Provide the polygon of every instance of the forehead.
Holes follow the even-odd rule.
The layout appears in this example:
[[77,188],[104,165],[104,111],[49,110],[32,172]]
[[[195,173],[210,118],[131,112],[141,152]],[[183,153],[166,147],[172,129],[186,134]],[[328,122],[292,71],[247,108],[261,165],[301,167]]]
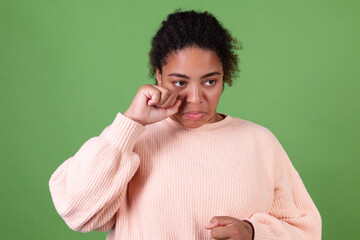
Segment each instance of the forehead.
[[163,72],[178,72],[190,74],[190,73],[195,74],[201,74],[213,71],[217,71],[222,73],[222,64],[216,53],[214,51],[202,49],[198,47],[188,47],[181,50],[176,51],[169,55],[166,65],[163,66]]

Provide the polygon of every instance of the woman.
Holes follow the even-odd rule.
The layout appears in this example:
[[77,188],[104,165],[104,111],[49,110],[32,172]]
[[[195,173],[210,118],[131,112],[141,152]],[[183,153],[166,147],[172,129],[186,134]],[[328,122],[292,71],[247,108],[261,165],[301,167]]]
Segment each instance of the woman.
[[110,231],[106,239],[259,239],[321,239],[321,219],[318,211],[283,148],[274,135],[266,128],[252,122],[215,112],[225,83],[230,85],[237,72],[236,42],[209,12],[175,11],[163,23],[153,39],[150,54],[151,75],[156,75],[156,85],[145,85],[140,88],[126,112],[117,114],[112,124],[99,135],[88,140],[75,155],[64,162],[51,176],[50,189],[55,207],[70,228],[79,232],[100,231]]

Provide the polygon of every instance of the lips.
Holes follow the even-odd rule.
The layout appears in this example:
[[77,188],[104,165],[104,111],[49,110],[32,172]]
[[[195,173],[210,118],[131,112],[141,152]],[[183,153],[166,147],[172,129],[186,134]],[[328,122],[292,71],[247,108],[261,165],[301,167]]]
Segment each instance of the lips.
[[185,112],[184,115],[188,118],[192,119],[193,120],[198,120],[205,116],[206,113],[205,112],[197,111],[188,111],[190,112]]

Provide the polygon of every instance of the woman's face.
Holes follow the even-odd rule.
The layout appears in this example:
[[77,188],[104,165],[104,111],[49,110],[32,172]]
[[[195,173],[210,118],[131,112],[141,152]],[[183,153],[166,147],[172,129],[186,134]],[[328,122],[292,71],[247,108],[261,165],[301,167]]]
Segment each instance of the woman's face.
[[172,91],[175,91],[181,101],[179,112],[170,118],[189,128],[196,128],[208,123],[219,121],[223,118],[215,112],[223,89],[223,73],[222,64],[215,52],[209,50],[205,50],[198,47],[187,47],[170,55],[167,60],[167,64],[162,67],[162,75],[157,68],[156,74],[158,85]]

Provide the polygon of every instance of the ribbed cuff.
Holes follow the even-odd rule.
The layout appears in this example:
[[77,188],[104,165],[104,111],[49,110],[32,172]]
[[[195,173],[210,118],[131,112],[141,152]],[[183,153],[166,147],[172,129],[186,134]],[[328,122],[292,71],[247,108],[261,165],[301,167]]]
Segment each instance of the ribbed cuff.
[[136,122],[131,119],[126,117],[122,113],[118,112],[114,120],[111,125],[110,125],[104,129],[100,136],[105,138],[109,142],[116,147],[121,151],[132,150],[136,142],[142,133],[147,129],[142,125]]
[[[254,232],[253,240],[271,240],[276,238],[270,229],[269,226],[265,225],[266,224],[259,223],[250,219],[246,219],[246,221],[247,221],[252,224]],[[245,220],[245,219],[243,220],[244,222]]]
[[255,232],[254,226],[253,225],[250,221],[246,220],[242,220],[245,222],[249,223],[252,229],[252,240],[254,240]]

